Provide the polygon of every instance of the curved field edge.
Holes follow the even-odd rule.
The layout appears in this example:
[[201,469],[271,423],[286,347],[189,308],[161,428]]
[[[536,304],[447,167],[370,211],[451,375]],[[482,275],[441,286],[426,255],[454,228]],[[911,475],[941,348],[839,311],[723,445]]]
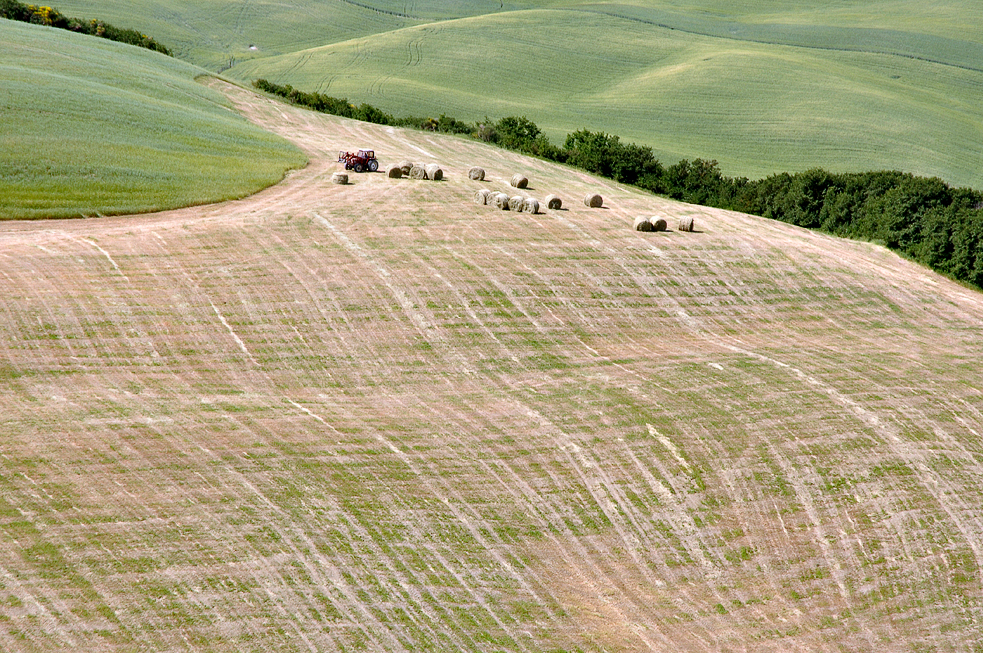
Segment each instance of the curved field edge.
[[0,36],[5,44],[0,53],[0,81],[3,85],[0,166],[0,219],[59,218],[146,212],[219,201],[246,196],[281,180],[287,170],[306,164],[299,148],[250,123],[231,110],[223,96],[197,81],[206,71],[156,53],[54,29],[0,20]]
[[[3,385],[0,471],[0,647],[9,651],[86,650],[478,651],[969,650],[980,638],[983,527],[977,509],[982,497],[981,297],[869,244],[844,241],[767,220],[662,200],[565,168],[460,139],[371,125],[300,111],[231,86],[226,91],[245,114],[305,148],[312,163],[277,186],[235,202],[118,219],[0,224],[0,381]],[[445,180],[433,183],[363,174],[344,187],[329,182],[339,147],[372,144],[383,164],[406,159],[443,165]],[[521,215],[474,204],[472,194],[481,187],[507,190],[516,172],[530,179],[527,195],[562,194],[565,210]],[[694,217],[697,232],[635,233],[631,218],[644,214]],[[590,210],[579,201],[589,190],[603,194],[604,208]],[[488,172],[482,184],[466,178],[475,163]]]

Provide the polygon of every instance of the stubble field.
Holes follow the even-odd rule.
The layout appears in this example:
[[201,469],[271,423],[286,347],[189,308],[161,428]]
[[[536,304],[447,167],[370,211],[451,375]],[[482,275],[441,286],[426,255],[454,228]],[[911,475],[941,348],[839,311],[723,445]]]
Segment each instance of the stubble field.
[[[766,220],[662,200],[567,169],[454,138],[384,128],[300,111],[215,81],[250,118],[300,145],[312,162],[277,186],[243,200],[140,217],[0,224],[0,649],[12,651],[409,651],[860,651],[971,650],[981,638],[983,396],[980,392],[982,297],[870,244],[846,242]],[[442,164],[446,180],[428,183],[363,173],[345,187],[329,184],[337,150],[373,146],[385,165],[405,158]],[[529,176],[532,196],[560,193],[565,208],[531,216],[472,204],[477,188],[505,189],[514,171]],[[671,231],[656,235],[631,231],[633,217],[657,212],[669,215]],[[605,208],[589,209],[579,200],[590,190],[604,195]],[[470,165],[483,165],[491,178],[483,184],[466,179]],[[679,215],[693,215],[697,233],[674,231]]]

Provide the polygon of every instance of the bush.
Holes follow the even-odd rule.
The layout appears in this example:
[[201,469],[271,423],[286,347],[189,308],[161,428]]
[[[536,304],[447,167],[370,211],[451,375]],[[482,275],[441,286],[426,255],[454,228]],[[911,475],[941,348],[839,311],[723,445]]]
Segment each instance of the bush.
[[530,153],[541,135],[540,129],[532,122],[525,117],[509,116],[501,119],[495,124],[494,129],[497,136],[496,142],[503,147],[517,151]]

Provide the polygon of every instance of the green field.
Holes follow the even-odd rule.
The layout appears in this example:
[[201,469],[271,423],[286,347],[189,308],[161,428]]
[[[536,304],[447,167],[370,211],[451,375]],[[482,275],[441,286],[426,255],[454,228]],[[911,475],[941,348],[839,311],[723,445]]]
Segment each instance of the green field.
[[142,212],[241,197],[279,181],[288,168],[304,165],[304,156],[296,147],[260,129],[232,111],[223,96],[195,81],[206,70],[153,52],[64,31],[0,20],[0,109],[4,118],[0,123],[0,219],[58,217]]
[[547,2],[302,2],[228,7],[228,3],[109,3],[101,1],[66,3],[64,13],[103,16],[120,24],[138,24],[187,59],[247,83],[258,77],[377,106],[393,114],[449,115],[468,121],[522,114],[535,122],[556,142],[580,128],[617,134],[623,140],[651,146],[664,161],[698,157],[719,160],[724,174],[754,178],[781,171],[799,171],[818,166],[837,171],[893,169],[942,178],[951,184],[983,187],[983,109],[978,101],[983,87],[983,9],[975,2],[926,3],[913,1],[820,3],[738,2],[712,3],[635,1],[623,3]]

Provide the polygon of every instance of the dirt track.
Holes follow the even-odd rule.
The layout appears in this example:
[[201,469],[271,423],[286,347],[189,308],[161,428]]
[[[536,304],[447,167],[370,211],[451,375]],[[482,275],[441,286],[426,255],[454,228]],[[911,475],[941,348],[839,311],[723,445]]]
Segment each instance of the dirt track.
[[[303,146],[312,162],[276,186],[245,200],[152,215],[83,221],[0,224],[0,484],[0,650],[517,650],[813,651],[968,650],[980,640],[983,546],[982,297],[868,244],[846,242],[754,217],[668,202],[574,171],[455,138],[378,127],[288,108],[234,87],[223,87],[243,114]],[[374,147],[384,165],[405,159],[442,164],[446,181],[435,183],[354,173],[348,187],[329,184],[338,149]],[[476,188],[505,188],[514,171],[530,177],[532,197],[561,194],[564,210],[520,215],[472,204]],[[698,233],[640,234],[629,228],[636,214],[694,214]],[[589,209],[579,201],[590,190],[604,195],[605,208]],[[465,173],[477,163],[491,179],[473,183]]]

